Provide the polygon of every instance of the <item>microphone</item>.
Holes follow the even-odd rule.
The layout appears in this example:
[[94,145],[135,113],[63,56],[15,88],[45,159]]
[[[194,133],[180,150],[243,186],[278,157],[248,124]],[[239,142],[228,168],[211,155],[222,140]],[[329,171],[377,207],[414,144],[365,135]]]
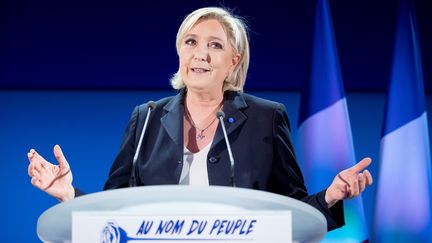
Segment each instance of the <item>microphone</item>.
[[140,151],[142,144],[143,139],[147,128],[149,118],[152,110],[155,109],[156,105],[157,104],[153,101],[149,101],[147,104],[147,113],[143,128],[140,136],[139,140],[133,159],[131,175],[129,182],[129,186],[131,187],[135,187],[137,184],[135,172],[136,163],[139,156]]
[[223,132],[226,144],[228,151],[230,163],[231,171],[231,178],[230,178],[232,186],[235,187],[236,187],[234,176],[234,157],[233,157],[230,144],[227,134],[223,119],[225,118],[225,113],[222,111],[218,111],[216,115],[219,120],[222,127]]

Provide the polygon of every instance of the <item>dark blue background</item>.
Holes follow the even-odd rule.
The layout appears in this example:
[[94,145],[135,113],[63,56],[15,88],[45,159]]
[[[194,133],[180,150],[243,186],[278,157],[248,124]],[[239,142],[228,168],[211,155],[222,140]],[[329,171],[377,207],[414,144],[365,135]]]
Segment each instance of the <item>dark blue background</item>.
[[[251,28],[250,40],[252,53],[250,70],[246,90],[274,89],[299,90],[308,75],[315,9],[315,1],[200,1],[196,0],[180,1],[99,1],[95,0],[79,1],[63,1],[53,0],[31,1],[12,0],[0,2],[0,88],[29,89],[67,89],[71,88],[88,89],[170,89],[168,78],[177,70],[178,63],[175,48],[175,36],[178,28],[185,15],[199,7],[223,5],[235,9],[238,14],[245,17]],[[390,71],[396,16],[397,0],[368,0],[358,1],[330,0],[332,15],[345,86],[348,91],[385,91]],[[426,86],[429,92],[432,87],[432,31],[432,4],[427,0],[417,0],[416,6]]]

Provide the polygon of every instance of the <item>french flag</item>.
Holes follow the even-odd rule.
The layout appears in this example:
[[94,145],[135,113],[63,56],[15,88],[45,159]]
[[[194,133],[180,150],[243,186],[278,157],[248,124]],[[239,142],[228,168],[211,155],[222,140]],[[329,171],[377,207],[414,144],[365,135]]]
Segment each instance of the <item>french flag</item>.
[[413,3],[409,1],[400,1],[394,51],[393,64],[387,98],[386,110],[383,127],[380,152],[380,166],[377,189],[374,224],[374,238],[376,242],[432,242],[431,197],[431,168],[430,147],[428,133],[428,127],[419,44]]
[[[304,172],[306,184],[310,193],[315,193],[321,191],[331,184],[334,178],[339,172],[353,166],[356,162],[348,112],[339,63],[328,0],[318,0],[317,3],[313,49],[311,72],[309,81],[302,92],[298,132],[297,137],[297,150],[299,162]],[[339,229],[329,232],[323,242],[365,242],[369,240],[361,196],[344,202],[345,218],[346,225]]]

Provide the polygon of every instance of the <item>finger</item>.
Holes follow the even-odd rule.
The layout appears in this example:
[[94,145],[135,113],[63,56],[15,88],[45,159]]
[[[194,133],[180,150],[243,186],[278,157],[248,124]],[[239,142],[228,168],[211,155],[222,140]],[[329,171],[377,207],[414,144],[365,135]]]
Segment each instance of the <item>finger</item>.
[[54,154],[59,164],[59,167],[62,169],[68,169],[69,165],[66,159],[65,158],[60,146],[59,145],[55,145],[54,148]]
[[350,173],[352,175],[360,172],[366,168],[366,167],[370,165],[371,161],[372,161],[371,158],[367,157],[365,158],[362,159],[362,160],[352,167],[348,169],[348,173]]
[[41,181],[39,179],[33,178],[31,180],[31,184],[38,188],[41,188]]
[[34,149],[30,149],[30,150],[27,154],[28,158],[30,159],[34,156],[35,150]]
[[29,171],[29,176],[33,178],[40,178],[40,172],[36,171],[38,170],[32,169],[33,170]]
[[347,198],[351,198],[351,193],[349,185],[345,185],[345,190],[344,195],[345,193],[344,197]]
[[36,149],[31,148],[33,149],[30,149],[28,153],[27,152],[28,157],[30,157],[34,155],[36,151],[34,150]]
[[350,191],[350,198],[352,198],[358,195],[359,193],[359,180],[357,175],[353,181],[352,181],[350,185],[351,185],[349,189]]
[[362,173],[361,172],[358,176],[359,192],[360,193],[361,193],[365,190],[366,184],[366,178],[364,174]]
[[31,164],[33,164],[34,168],[38,171],[40,171],[45,164],[45,159],[43,159],[33,148],[30,152],[31,154],[31,158],[29,158]]
[[33,165],[33,169],[39,172],[43,169],[42,166],[42,165],[39,161],[35,161],[33,162],[32,160],[31,164]]
[[28,174],[30,177],[34,177],[35,175],[35,170],[31,164],[28,166]]
[[38,171],[38,172],[42,169],[38,166],[35,165],[40,163],[34,161],[30,161],[30,163],[28,167],[28,172],[29,176],[32,172],[30,171],[34,170]]
[[34,169],[34,167],[32,163],[31,162],[28,166],[28,175],[32,177],[32,172]]
[[373,180],[372,176],[368,170],[366,170],[362,173],[365,175],[366,186],[368,186],[372,185],[373,181]]
[[31,184],[34,185],[35,185],[35,184],[37,180],[36,178],[32,177],[31,180]]

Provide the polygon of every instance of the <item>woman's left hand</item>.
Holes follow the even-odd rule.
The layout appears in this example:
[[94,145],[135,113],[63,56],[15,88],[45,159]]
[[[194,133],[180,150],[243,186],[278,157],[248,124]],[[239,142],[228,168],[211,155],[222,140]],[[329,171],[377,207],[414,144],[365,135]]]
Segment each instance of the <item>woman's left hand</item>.
[[373,181],[372,177],[369,171],[364,169],[371,164],[371,158],[365,158],[352,167],[342,171],[335,178],[332,183],[327,189],[325,196],[325,199],[327,203],[329,208],[335,204],[340,200],[349,199],[353,198],[359,195],[364,191],[366,187],[371,185]]

